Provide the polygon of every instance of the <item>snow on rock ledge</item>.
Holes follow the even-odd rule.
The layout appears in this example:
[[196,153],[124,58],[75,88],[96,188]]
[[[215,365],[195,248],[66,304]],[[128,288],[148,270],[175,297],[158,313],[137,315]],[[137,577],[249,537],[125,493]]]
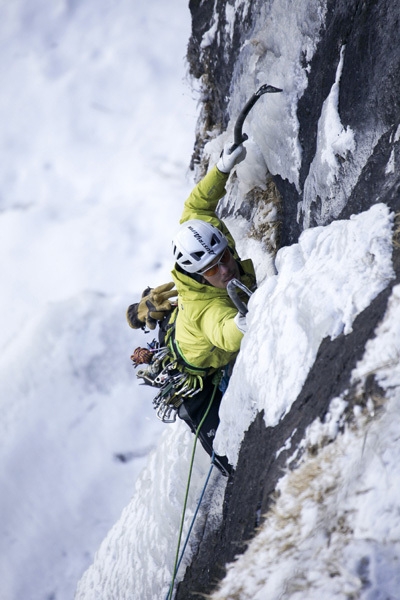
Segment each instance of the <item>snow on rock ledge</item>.
[[278,275],[270,278],[255,292],[249,303],[248,330],[242,342],[241,349],[229,387],[222,401],[220,411],[221,421],[216,437],[215,446],[218,453],[227,455],[232,463],[236,464],[241,442],[247,429],[257,413],[264,409],[266,426],[274,426],[287,413],[301,390],[323,338],[329,336],[333,339],[342,332],[348,334],[357,315],[362,312],[394,276],[392,265],[392,215],[386,205],[380,204],[348,220],[337,221],[328,226],[308,230],[301,235],[298,244],[279,250],[277,257]]

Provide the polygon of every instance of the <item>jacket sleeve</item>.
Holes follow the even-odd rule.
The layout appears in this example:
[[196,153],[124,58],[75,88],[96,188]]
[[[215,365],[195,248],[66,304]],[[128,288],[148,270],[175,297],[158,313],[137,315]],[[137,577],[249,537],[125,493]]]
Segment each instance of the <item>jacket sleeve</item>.
[[215,165],[207,174],[196,186],[192,191],[185,203],[180,222],[182,223],[190,219],[199,219],[210,222],[216,226],[220,226],[220,221],[215,213],[218,202],[226,193],[225,187],[229,174],[221,173]]
[[211,304],[209,309],[203,315],[201,322],[201,328],[203,333],[208,339],[212,345],[225,351],[234,353],[239,351],[243,334],[238,328],[234,320],[237,313],[236,309],[232,307],[218,306]]

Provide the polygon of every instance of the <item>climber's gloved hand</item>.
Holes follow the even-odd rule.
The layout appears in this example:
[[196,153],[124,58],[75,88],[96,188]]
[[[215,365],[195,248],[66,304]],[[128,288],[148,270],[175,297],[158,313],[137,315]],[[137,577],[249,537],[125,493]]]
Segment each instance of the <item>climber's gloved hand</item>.
[[238,312],[234,318],[234,321],[238,329],[244,334],[247,330],[247,326],[246,315],[242,315],[242,314]]
[[177,291],[174,287],[174,282],[169,282],[169,283],[161,285],[151,290],[146,300],[146,305],[148,309],[146,323],[149,329],[154,329],[157,321],[161,321],[176,305],[176,303],[170,301],[170,298],[177,296]]
[[143,291],[140,301],[129,306],[127,310],[126,315],[127,321],[130,327],[134,329],[144,329],[146,324],[146,320],[148,309],[145,303],[145,299],[151,291],[150,286]]
[[246,156],[246,149],[242,144],[238,146],[230,154],[230,149],[234,142],[230,142],[225,145],[220,157],[216,165],[219,171],[223,173],[229,173],[234,166],[244,160]]
[[170,301],[171,297],[177,296],[177,292],[172,281],[154,288],[149,287],[144,290],[140,301],[129,306],[126,314],[128,323],[133,329],[143,329],[147,326],[150,330],[154,330],[158,321],[162,320],[174,307],[174,303]]

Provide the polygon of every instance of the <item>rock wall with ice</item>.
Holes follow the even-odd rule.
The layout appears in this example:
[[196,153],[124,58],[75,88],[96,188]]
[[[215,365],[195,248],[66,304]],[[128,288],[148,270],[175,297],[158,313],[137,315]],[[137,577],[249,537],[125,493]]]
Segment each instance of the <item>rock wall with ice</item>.
[[[215,162],[225,141],[232,137],[235,121],[244,103],[264,82],[284,89],[281,94],[262,96],[245,121],[247,157],[232,174],[219,209],[234,234],[242,257],[252,256],[260,285],[250,301],[247,331],[231,381],[221,405],[221,422],[215,442],[218,450],[227,453],[236,470],[228,482],[215,476],[177,579],[176,600],[205,597],[246,599],[374,597],[381,592],[392,598],[398,589],[399,521],[395,491],[399,486],[396,424],[400,414],[400,335],[398,320],[400,268],[399,197],[400,55],[398,48],[399,9],[388,0],[378,3],[353,0],[215,0],[203,3],[191,0],[192,34],[188,48],[190,70],[202,97],[192,162],[198,178]],[[103,543],[94,562],[78,586],[78,600],[165,597],[171,577],[181,503],[189,459],[191,437],[180,424],[165,435],[138,482],[133,500]],[[189,515],[193,512],[207,468],[207,459],[201,452],[196,461]]]
[[[390,393],[375,380],[383,363],[378,357],[360,380],[352,375],[386,312],[389,300],[396,305],[395,283],[399,281],[399,252],[397,244],[392,245],[391,222],[400,209],[399,180],[399,52],[392,42],[398,38],[399,9],[389,2],[380,3],[309,0],[299,4],[278,0],[233,3],[215,0],[213,8],[192,4],[194,25],[191,43],[198,46],[197,65],[192,64],[192,74],[200,74],[204,100],[198,128],[197,155],[200,167],[215,159],[224,141],[232,135],[235,120],[243,104],[261,84],[268,83],[283,89],[283,93],[260,98],[245,123],[249,162],[242,163],[231,178],[221,212],[240,236],[240,252],[252,255],[256,239],[268,250],[276,251],[276,275],[256,261],[261,286],[251,301],[250,332],[245,338],[232,381],[221,407],[221,424],[215,444],[237,464],[234,480],[225,497],[225,514],[229,514],[214,537],[206,540],[178,589],[177,598],[187,598],[192,591],[207,593],[215,586],[210,580],[224,576],[225,564],[244,551],[242,564],[250,565],[244,550],[263,514],[267,524],[275,489],[289,461],[300,461],[311,423],[328,418],[330,402],[336,397],[345,397],[351,411]],[[280,572],[276,557],[271,559],[257,547],[261,559],[282,575],[281,587],[256,587],[257,578],[263,578],[261,564],[245,575],[232,565],[228,571],[237,584],[226,587],[215,598],[251,598],[280,597],[290,577]],[[400,344],[394,319],[389,327],[394,340],[386,365],[396,365]],[[365,586],[379,589],[383,575],[378,567]],[[361,557],[350,569],[362,590]],[[375,230],[382,210],[387,229],[382,236]],[[375,549],[364,549],[366,561],[375,567]],[[301,569],[301,555],[290,564],[292,569]],[[276,229],[276,247],[265,242]],[[382,250],[386,267],[377,258]],[[276,297],[282,284],[285,297]],[[384,576],[394,581],[391,568]],[[395,476],[394,460],[388,470]]]
[[[289,0],[272,0],[267,2],[238,0],[233,5],[223,0],[217,0],[213,3],[191,4],[194,25],[188,53],[192,74],[199,79],[203,94],[202,113],[199,121],[195,161],[200,162],[204,146],[214,139],[215,154],[220,148],[219,137],[226,131],[231,135],[236,118],[245,102],[260,85],[267,83],[284,89],[282,94],[264,96],[249,115],[244,128],[250,139],[247,146],[253,160],[251,170],[243,178],[238,169],[238,178],[245,181],[227,200],[228,210],[239,210],[248,199],[245,194],[253,187],[265,185],[265,172],[270,173],[281,194],[281,244],[294,243],[304,228],[328,223],[348,211],[359,212],[361,204],[366,208],[373,202],[371,185],[364,180],[374,167],[374,186],[395,188],[396,174],[387,172],[386,165],[396,142],[399,106],[397,73],[399,64],[398,51],[392,41],[398,38],[398,8],[387,2],[377,5],[357,1],[307,0],[294,7]],[[382,158],[383,170],[377,168],[377,151]]]

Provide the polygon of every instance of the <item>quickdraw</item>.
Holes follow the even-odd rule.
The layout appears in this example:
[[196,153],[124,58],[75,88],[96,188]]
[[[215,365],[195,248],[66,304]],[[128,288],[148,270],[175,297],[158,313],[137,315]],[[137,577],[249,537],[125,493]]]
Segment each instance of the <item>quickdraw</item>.
[[181,363],[174,354],[169,346],[159,347],[158,341],[154,340],[147,348],[136,348],[131,357],[134,367],[146,364],[146,368],[138,369],[137,378],[142,379],[145,384],[159,388],[159,392],[153,400],[153,404],[157,416],[163,423],[172,423],[176,421],[178,409],[185,399],[193,397],[203,389],[203,377],[205,371],[194,372]]

